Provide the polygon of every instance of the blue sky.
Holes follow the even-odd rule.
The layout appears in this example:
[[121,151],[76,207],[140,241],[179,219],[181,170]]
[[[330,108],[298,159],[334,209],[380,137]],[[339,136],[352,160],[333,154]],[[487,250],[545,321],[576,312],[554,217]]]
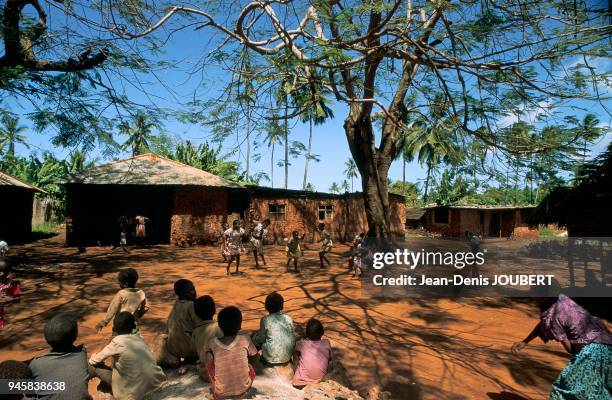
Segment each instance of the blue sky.
[[[153,94],[155,104],[164,107],[176,107],[177,102],[186,101],[192,98],[194,90],[199,101],[217,95],[220,88],[219,82],[226,78],[220,68],[212,66],[204,70],[198,75],[190,75],[198,56],[205,53],[211,46],[209,41],[213,32],[209,30],[194,31],[190,29],[175,33],[164,48],[165,54],[161,58],[165,60],[177,60],[177,68],[156,71],[156,76],[138,76],[139,80],[146,83],[146,94],[126,81],[122,83],[132,100],[141,103],[147,103]],[[343,104],[333,104],[334,119],[314,128],[313,153],[320,157],[321,162],[311,162],[309,169],[309,180],[317,190],[327,191],[333,181],[340,183],[343,179],[344,164],[350,155],[343,128],[343,120],[347,113],[347,107]],[[198,143],[207,140],[211,135],[207,127],[182,123],[174,120],[165,121],[164,131],[173,137]],[[18,145],[17,152],[24,155],[31,151],[49,150],[64,158],[70,150],[55,148],[50,145],[50,134],[41,134],[30,130],[26,135],[31,146],[30,150]],[[302,188],[304,157],[296,159],[291,159],[289,188]],[[579,101],[572,104],[598,114],[603,126],[610,126],[610,117],[598,103]],[[307,143],[308,126],[296,120],[291,122],[291,139]],[[270,157],[269,150],[265,145],[254,151],[261,153],[263,159],[254,165],[253,172],[263,171],[269,174]],[[407,180],[416,182],[425,178],[425,170],[414,162],[407,166]],[[10,101],[8,105],[10,110],[17,114],[25,114],[31,110],[21,102]],[[398,180],[402,179],[402,163],[398,159],[390,170],[390,179]],[[275,167],[275,187],[281,187],[284,183],[284,167]],[[232,151],[243,140],[238,140],[234,137],[229,137],[223,145],[226,152]],[[593,155],[599,152],[611,141],[610,133],[592,148]],[[523,118],[534,120],[545,113],[544,109],[527,113]],[[609,60],[598,60],[598,67],[611,70],[612,64]],[[241,152],[236,153],[234,159],[244,163],[244,145]],[[505,126],[513,122],[512,117],[500,120],[500,126]],[[276,162],[282,158],[282,149],[277,147],[275,154]],[[583,115],[584,111],[570,111],[577,116]],[[600,88],[610,94],[610,86]],[[359,182],[355,181],[355,189],[359,189]],[[24,117],[21,122],[28,124]],[[160,79],[165,85],[161,84],[156,78]]]

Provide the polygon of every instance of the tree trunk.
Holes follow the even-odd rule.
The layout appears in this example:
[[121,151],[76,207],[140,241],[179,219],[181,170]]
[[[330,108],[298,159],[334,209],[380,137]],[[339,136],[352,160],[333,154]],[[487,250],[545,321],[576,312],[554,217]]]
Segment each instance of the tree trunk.
[[[387,181],[388,172],[392,159],[392,154],[382,154],[376,147],[374,141],[375,140],[370,115],[359,113],[359,107],[354,107],[344,123],[344,127],[350,150],[361,175],[364,202],[368,225],[368,236],[382,238],[390,236],[390,212]],[[390,153],[394,151],[394,144]]]
[[284,146],[284,159],[285,179],[284,188],[288,190],[288,179],[289,175],[288,168],[289,146],[288,135],[288,99],[285,95],[284,126],[284,141],[285,139]]
[[425,187],[423,200],[424,200],[425,205],[427,205],[428,196],[428,192],[430,181],[432,166],[429,162],[427,171]]
[[272,144],[271,159],[271,187],[274,188],[274,154],[275,146],[276,145]]
[[309,120],[309,134],[307,152],[305,163],[304,175],[303,184],[303,189],[306,189],[307,185],[307,182],[308,168],[311,152],[313,123],[311,117]]

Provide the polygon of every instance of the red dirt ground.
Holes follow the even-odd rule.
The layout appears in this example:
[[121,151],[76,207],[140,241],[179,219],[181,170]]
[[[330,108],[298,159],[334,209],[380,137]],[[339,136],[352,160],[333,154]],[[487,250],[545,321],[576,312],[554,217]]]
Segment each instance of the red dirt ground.
[[11,252],[26,261],[16,269],[24,291],[22,303],[8,307],[8,323],[0,333],[0,359],[27,359],[47,351],[42,332],[44,322],[59,312],[72,312],[80,317],[79,342],[86,345],[90,354],[103,346],[110,336],[110,326],[98,335],[93,328],[102,318],[110,300],[117,290],[116,275],[118,270],[127,266],[136,268],[140,275],[139,286],[144,289],[150,302],[150,312],[142,319],[141,331],[148,341],[164,328],[166,318],[174,300],[173,282],[181,277],[193,280],[199,295],[210,294],[216,301],[218,310],[227,305],[237,305],[244,313],[243,329],[257,329],[259,319],[265,314],[263,303],[266,295],[275,289],[284,295],[286,312],[299,324],[312,317],[321,319],[335,348],[335,357],[346,370],[352,387],[365,394],[375,385],[401,399],[479,399],[510,400],[547,398],[550,386],[568,359],[561,346],[555,343],[544,345],[538,339],[519,356],[510,354],[510,345],[525,336],[537,320],[538,312],[534,303],[520,300],[484,298],[458,299],[417,299],[391,300],[362,298],[359,281],[352,279],[346,268],[345,246],[336,246],[331,256],[332,268],[322,270],[318,268],[317,246],[305,252],[301,274],[285,273],[283,247],[267,247],[268,267],[259,271],[252,268],[252,257],[243,257],[244,275],[227,277],[217,247],[182,248],[163,246],[132,250],[130,254],[108,248],[89,248],[85,254],[76,254],[75,249],[62,247],[62,235],[28,245],[14,247]]

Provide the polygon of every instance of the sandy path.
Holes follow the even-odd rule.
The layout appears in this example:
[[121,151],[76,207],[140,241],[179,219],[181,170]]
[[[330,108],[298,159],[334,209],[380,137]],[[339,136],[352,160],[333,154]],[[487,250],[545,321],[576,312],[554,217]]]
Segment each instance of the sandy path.
[[332,268],[319,270],[316,248],[306,252],[301,274],[285,273],[283,247],[268,247],[268,267],[260,270],[251,269],[252,257],[244,257],[244,276],[226,277],[217,249],[212,247],[180,248],[164,246],[135,250],[128,254],[106,248],[89,248],[86,254],[76,255],[74,249],[62,248],[59,237],[35,244],[13,248],[26,262],[18,269],[29,273],[19,275],[24,291],[22,303],[10,308],[8,325],[0,333],[0,359],[28,359],[47,350],[41,331],[45,320],[60,312],[73,312],[81,319],[79,342],[86,345],[90,353],[99,349],[111,335],[108,327],[100,334],[95,333],[94,326],[101,319],[110,300],[117,290],[116,271],[127,266],[136,268],[140,275],[140,287],[144,289],[151,304],[151,310],[142,321],[141,331],[147,340],[164,328],[165,320],[174,299],[172,284],[178,278],[193,279],[199,295],[210,294],[216,300],[218,310],[227,305],[237,305],[244,312],[244,330],[257,329],[260,316],[264,316],[263,300],[270,291],[277,290],[285,296],[285,310],[299,324],[314,316],[322,320],[335,348],[335,358],[346,370],[351,385],[365,395],[375,385],[394,394],[395,399],[501,399],[546,398],[551,384],[568,359],[559,345],[535,343],[519,356],[512,356],[508,349],[513,342],[522,338],[537,320],[537,308],[527,301],[481,298],[453,300],[439,299],[372,300],[362,297],[360,283],[347,273],[345,259],[340,255],[348,248],[338,245],[331,256]]

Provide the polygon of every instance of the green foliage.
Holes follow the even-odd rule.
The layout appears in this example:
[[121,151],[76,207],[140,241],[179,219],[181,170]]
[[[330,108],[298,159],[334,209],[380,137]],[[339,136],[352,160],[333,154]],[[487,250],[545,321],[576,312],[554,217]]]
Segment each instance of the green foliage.
[[338,194],[339,192],[340,194],[340,188],[336,182],[333,182],[329,189],[329,192]]
[[406,205],[413,206],[420,204],[420,199],[421,193],[418,187],[415,183],[410,182],[394,181],[389,186],[389,192],[401,195],[405,197],[405,201]]
[[180,162],[211,173],[229,180],[239,182],[246,181],[244,174],[240,170],[240,163],[228,160],[232,153],[221,155],[222,150],[221,145],[214,147],[206,142],[197,146],[193,145],[190,140],[176,144],[175,152],[170,157]]

